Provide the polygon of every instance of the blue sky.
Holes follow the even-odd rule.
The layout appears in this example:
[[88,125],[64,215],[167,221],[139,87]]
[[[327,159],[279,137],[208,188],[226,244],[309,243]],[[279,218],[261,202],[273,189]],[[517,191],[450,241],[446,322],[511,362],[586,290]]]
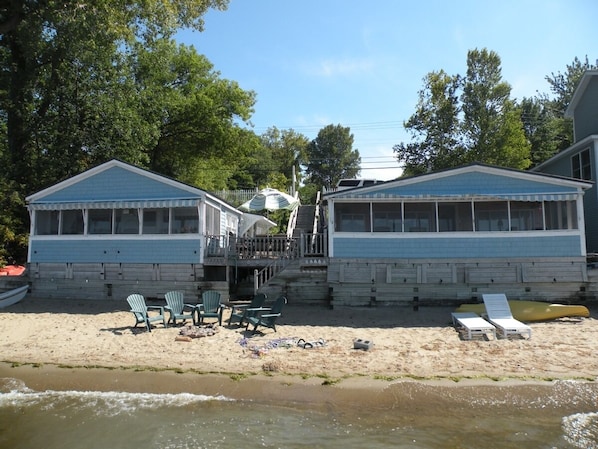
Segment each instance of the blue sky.
[[550,93],[545,76],[565,70],[575,57],[593,62],[598,58],[596,27],[598,4],[595,0],[514,1],[504,0],[500,2],[428,0],[412,1],[374,0],[370,2],[351,0],[231,0],[227,11],[211,11],[206,15],[204,33],[184,31],[177,35],[178,42],[192,45],[212,62],[223,78],[237,81],[244,90],[254,90],[258,96],[252,121],[254,131],[260,135],[273,125],[280,129],[293,129],[313,140],[321,128],[331,124],[350,127],[362,159],[362,176],[387,180],[400,176],[400,169],[393,157],[392,145],[411,140],[402,125],[415,111],[418,92],[423,86],[422,80],[429,72],[443,70],[450,74],[465,74],[467,52],[475,48],[495,51],[501,57],[503,79],[512,85],[512,98],[532,97],[538,92]]

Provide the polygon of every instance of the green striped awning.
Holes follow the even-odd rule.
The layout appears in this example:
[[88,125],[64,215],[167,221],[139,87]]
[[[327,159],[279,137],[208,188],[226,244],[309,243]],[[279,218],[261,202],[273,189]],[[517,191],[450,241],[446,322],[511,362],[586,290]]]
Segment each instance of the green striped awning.
[[58,202],[37,202],[28,204],[28,210],[61,210],[94,209],[126,209],[130,208],[134,209],[143,208],[157,208],[180,207],[191,207],[196,206],[201,202],[198,198],[192,199],[172,199],[158,200],[112,201]]

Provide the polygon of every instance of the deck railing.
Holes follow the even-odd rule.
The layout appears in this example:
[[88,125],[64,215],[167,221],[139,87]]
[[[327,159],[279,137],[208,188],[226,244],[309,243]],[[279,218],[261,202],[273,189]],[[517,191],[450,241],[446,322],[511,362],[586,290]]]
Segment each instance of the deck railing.
[[240,260],[257,259],[295,259],[305,257],[326,257],[328,253],[327,236],[321,232],[314,234],[304,234],[296,238],[290,238],[283,234],[249,237],[239,237],[222,235],[216,236],[206,236],[205,251],[205,257],[236,258]]

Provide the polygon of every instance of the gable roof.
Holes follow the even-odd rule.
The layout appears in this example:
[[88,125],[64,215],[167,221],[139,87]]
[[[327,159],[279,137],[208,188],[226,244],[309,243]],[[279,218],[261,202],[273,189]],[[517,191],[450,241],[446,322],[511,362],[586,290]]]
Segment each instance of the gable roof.
[[370,199],[374,198],[417,199],[464,199],[468,198],[487,199],[505,199],[529,201],[575,199],[579,192],[592,187],[592,183],[559,176],[492,166],[477,163],[469,165],[386,182],[370,186],[326,194],[323,199]]
[[231,205],[209,194],[202,190],[178,181],[118,160],[114,159],[51,186],[27,197],[26,200],[30,209],[44,209],[48,210],[73,209],[88,207],[100,208],[175,207],[196,206],[202,198],[208,198],[229,208],[236,211]]

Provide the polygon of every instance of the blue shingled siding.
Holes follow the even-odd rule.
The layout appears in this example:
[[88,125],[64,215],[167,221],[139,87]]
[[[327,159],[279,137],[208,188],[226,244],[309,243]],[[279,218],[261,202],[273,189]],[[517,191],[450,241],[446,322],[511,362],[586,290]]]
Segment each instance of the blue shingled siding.
[[100,263],[104,262],[133,263],[198,263],[200,259],[200,240],[183,239],[161,240],[84,240],[31,240],[31,262],[84,263]]
[[598,77],[593,76],[588,85],[575,109],[574,114],[575,141],[579,141],[588,136],[598,133],[598,109],[596,106],[598,103]]
[[578,236],[561,236],[557,238],[553,236],[539,237],[511,237],[493,238],[489,235],[482,238],[427,238],[423,239],[413,238],[396,239],[380,238],[369,238],[365,239],[334,237],[334,257],[343,258],[438,258],[442,259],[469,258],[568,257],[577,257],[581,256],[580,247],[580,240]]
[[189,198],[193,196],[190,192],[184,190],[132,172],[119,167],[113,167],[44,197],[40,202],[55,202],[125,200],[148,200],[171,199]]
[[[426,181],[394,187],[376,189],[373,193],[365,193],[351,192],[346,196],[374,197],[382,195],[419,196],[423,195],[430,196],[457,195],[487,195],[517,193],[534,194],[562,192],[576,192],[576,188],[537,181],[526,180],[513,177],[498,176],[492,174],[475,172],[443,177]],[[341,199],[344,195],[337,195]]]

